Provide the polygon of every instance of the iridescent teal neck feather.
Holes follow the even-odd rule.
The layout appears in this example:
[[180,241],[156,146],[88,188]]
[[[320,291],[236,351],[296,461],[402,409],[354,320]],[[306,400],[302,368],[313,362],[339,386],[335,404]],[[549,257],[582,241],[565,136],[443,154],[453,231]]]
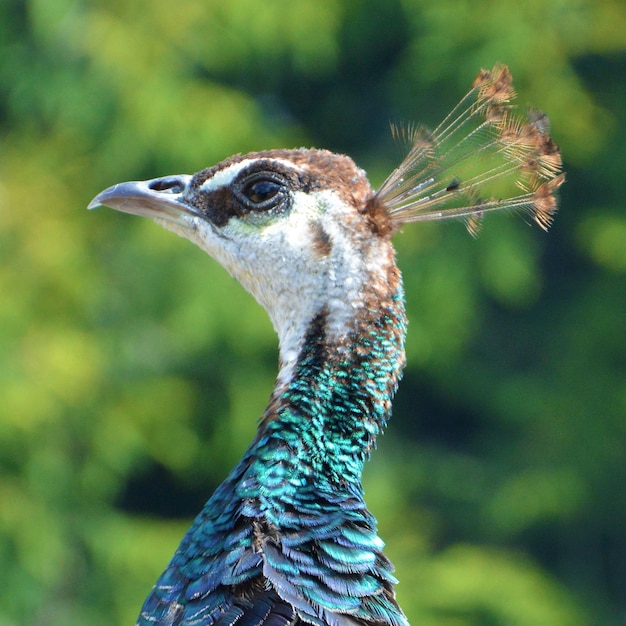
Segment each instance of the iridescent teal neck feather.
[[401,293],[395,293],[390,306],[373,312],[363,311],[363,318],[348,341],[339,346],[329,343],[325,334],[325,313],[321,313],[312,322],[291,382],[272,402],[265,416],[261,431],[266,437],[271,433],[288,441],[294,455],[299,457],[301,462],[312,465],[314,472],[343,484],[347,480],[360,480],[363,465],[379,434],[386,425],[391,413],[391,400],[395,392],[404,362],[404,345],[405,323]]
[[387,286],[388,294],[371,307],[367,293],[350,335],[334,343],[327,337],[327,311],[321,310],[310,323],[291,381],[276,388],[254,441],[239,464],[204,507],[144,605],[138,624],[218,624],[222,626],[285,626],[302,622],[322,626],[355,626],[359,624],[407,626],[407,620],[395,600],[393,568],[382,552],[383,542],[377,535],[376,522],[364,503],[361,476],[364,463],[391,414],[391,403],[404,363],[405,318],[400,277],[395,267]]

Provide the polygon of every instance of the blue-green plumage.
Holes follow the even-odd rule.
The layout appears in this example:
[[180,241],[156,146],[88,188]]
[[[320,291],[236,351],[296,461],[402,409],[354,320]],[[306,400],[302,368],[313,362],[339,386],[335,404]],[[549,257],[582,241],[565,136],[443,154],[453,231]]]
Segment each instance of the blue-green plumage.
[[326,334],[326,314],[322,311],[311,323],[291,381],[269,404],[256,438],[232,473],[209,500],[146,601],[138,624],[273,626],[303,622],[320,626],[347,626],[364,623],[408,626],[394,598],[392,566],[382,552],[383,544],[376,531],[376,521],[365,505],[361,480],[363,464],[390,415],[390,407],[404,361],[405,316],[399,275],[394,274],[388,298],[372,310],[365,307],[348,340],[334,346]]

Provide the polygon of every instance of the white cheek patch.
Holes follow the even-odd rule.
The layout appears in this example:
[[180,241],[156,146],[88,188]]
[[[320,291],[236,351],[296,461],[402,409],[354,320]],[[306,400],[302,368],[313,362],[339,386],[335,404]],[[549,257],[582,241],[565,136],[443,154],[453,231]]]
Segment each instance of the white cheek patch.
[[[372,245],[363,248],[356,233],[351,230],[347,217],[351,210],[331,191],[322,191],[313,193],[295,192],[291,211],[264,224],[253,224],[241,218],[231,219],[223,228],[217,229],[203,219],[188,215],[183,222],[157,221],[170,230],[192,241],[216,260],[251,293],[267,311],[279,336],[281,368],[278,379],[280,384],[286,384],[291,378],[310,323],[321,310],[327,310],[327,331],[329,340],[340,340],[352,330],[357,311],[363,306],[364,281],[377,276],[387,268],[383,251]],[[327,254],[319,255],[319,232],[321,228],[328,237]],[[223,171],[234,177],[246,164],[239,163]]]

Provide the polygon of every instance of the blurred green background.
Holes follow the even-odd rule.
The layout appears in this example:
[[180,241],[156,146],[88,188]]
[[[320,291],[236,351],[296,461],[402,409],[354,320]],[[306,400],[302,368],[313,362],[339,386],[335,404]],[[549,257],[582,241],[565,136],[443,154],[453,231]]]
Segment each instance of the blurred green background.
[[554,227],[548,234],[509,214],[488,219],[476,241],[457,223],[408,225],[396,240],[409,303],[408,366],[389,431],[366,471],[366,494],[398,572],[400,600],[414,626],[619,625],[626,619],[626,216],[624,201],[626,126],[626,5],[623,0],[315,0],[29,0],[2,0],[0,16],[0,625],[130,625],[190,522],[250,441],[276,373],[276,340],[262,309],[205,254],[150,222],[104,209],[89,213],[84,208],[96,193],[115,182],[196,171],[234,153],[273,147],[317,146],[351,154],[378,185],[399,159],[388,134],[388,120],[418,120],[433,126],[467,90],[478,69],[502,61],[511,66],[521,102],[547,110],[565,157],[568,180]]

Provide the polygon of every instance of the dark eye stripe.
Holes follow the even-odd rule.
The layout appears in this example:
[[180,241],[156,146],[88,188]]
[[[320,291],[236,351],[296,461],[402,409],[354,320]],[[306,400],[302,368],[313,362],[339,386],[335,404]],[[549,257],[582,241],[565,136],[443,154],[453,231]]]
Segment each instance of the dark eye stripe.
[[[211,189],[202,187],[225,167],[238,163],[235,161],[228,161],[213,168],[209,168],[195,175],[190,186],[191,190],[190,203],[204,214],[208,220],[218,227],[223,227],[233,216],[245,220],[247,215],[267,213],[278,214],[288,213],[291,207],[294,192],[301,191],[306,193],[324,187],[308,171],[308,162],[305,167],[291,167],[274,158],[266,158],[250,159],[250,162],[236,173],[229,184],[221,185]],[[284,154],[280,153],[280,158],[288,158],[291,154],[299,155],[300,151],[289,151]]]

